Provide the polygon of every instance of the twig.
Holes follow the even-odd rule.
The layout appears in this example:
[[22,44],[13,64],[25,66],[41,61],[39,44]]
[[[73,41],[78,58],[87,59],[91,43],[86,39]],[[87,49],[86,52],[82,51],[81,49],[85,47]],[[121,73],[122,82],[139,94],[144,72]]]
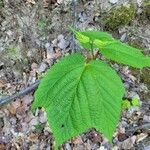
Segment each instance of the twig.
[[91,49],[92,59],[94,59],[94,54],[93,45],[93,41],[90,41]]
[[31,92],[37,88],[40,82],[38,79],[37,81],[30,86],[23,90],[18,93],[15,94],[10,96],[2,97],[0,100],[0,106],[2,106],[14,100],[27,94]]

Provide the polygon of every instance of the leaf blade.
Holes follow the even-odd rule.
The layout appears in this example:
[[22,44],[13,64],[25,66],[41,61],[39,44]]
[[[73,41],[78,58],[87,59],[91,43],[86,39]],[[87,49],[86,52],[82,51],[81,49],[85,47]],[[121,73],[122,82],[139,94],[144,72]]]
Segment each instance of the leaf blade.
[[[82,48],[91,49],[91,43],[93,48],[98,48],[98,45],[103,46],[109,43],[115,42],[114,41],[111,35],[105,32],[93,31],[76,31],[75,29],[71,28],[72,32],[76,35],[76,39],[80,42],[80,44],[84,47]],[[95,41],[96,40],[98,41]]]
[[[48,117],[48,121],[54,134],[56,141],[57,145],[61,144],[72,137],[77,135],[89,129],[94,127],[100,132],[102,132],[110,141],[115,128],[118,121],[121,109],[121,103],[124,92],[124,89],[121,80],[114,70],[112,69],[106,64],[100,61],[90,61],[89,63],[85,63],[84,58],[79,54],[75,54],[65,58],[54,66],[48,73],[46,77],[44,78],[35,94],[35,100],[33,104],[34,108],[39,106],[44,107],[47,113]],[[46,87],[49,89],[47,91]]]
[[136,48],[134,48],[130,46],[125,44],[118,41],[118,42],[111,44],[108,45],[100,49],[100,52],[107,58],[115,61],[119,63],[131,66],[137,68],[141,68],[145,67],[150,66],[147,62],[148,62],[148,57],[144,56],[140,50]]
[[98,48],[100,52],[101,53],[108,59],[115,61],[122,64],[131,66],[137,68],[150,67],[150,57],[146,56],[144,56],[140,49],[135,48],[121,42],[112,38],[111,35],[108,34],[104,32],[94,31],[77,31],[73,29],[73,31],[76,36],[76,38],[85,49]]

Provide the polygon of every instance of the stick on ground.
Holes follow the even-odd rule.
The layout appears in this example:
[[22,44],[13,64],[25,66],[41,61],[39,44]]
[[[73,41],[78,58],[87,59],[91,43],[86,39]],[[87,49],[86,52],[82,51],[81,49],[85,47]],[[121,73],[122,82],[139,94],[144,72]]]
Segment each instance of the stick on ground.
[[25,89],[21,91],[20,92],[10,96],[2,97],[0,100],[0,106],[2,106],[10,102],[15,100],[16,99],[25,95],[31,92],[37,88],[40,82],[38,79],[37,81]]

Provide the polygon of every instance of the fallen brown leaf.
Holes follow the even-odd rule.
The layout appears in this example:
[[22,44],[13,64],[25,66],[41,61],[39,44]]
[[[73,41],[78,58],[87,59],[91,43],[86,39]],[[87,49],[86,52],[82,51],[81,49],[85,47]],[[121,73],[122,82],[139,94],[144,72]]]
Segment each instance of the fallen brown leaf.
[[29,141],[34,142],[38,142],[38,135],[33,133],[31,133],[28,138]]
[[17,110],[17,107],[18,109],[21,105],[20,101],[14,101],[16,102],[12,102],[12,103],[7,105],[7,108],[11,114],[15,115]]
[[0,144],[0,150],[6,150],[6,148],[4,144]]

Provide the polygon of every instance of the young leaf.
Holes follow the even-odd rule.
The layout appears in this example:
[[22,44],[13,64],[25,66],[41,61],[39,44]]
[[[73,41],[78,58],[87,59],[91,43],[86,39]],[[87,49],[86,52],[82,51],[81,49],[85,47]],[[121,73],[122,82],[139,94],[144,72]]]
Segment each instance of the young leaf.
[[125,109],[129,109],[131,106],[130,101],[128,100],[123,100],[122,103],[122,109],[124,110]]
[[53,66],[52,68],[42,80],[35,94],[35,100],[32,106],[33,109],[39,107],[44,107],[47,113],[49,123],[55,138],[57,146],[61,144],[66,141],[72,137],[77,135],[91,128],[94,128],[105,135],[110,141],[114,131],[118,122],[120,114],[122,98],[124,94],[124,88],[120,78],[113,69],[103,62],[95,60],[90,61],[89,63],[85,63],[84,57],[79,54],[75,54],[66,57]]
[[75,29],[71,28],[71,29],[76,36],[76,38],[80,43],[83,47],[83,48],[91,50],[89,49],[93,48],[97,48],[105,46],[106,44],[110,44],[110,43],[114,42],[114,40],[111,35],[108,34],[104,32],[92,31],[80,32],[82,31],[76,31]]
[[131,102],[132,106],[139,106],[140,104],[140,103],[139,99],[135,98],[133,98]]
[[147,57],[143,55],[139,49],[131,47],[131,46],[125,44],[113,39],[110,35],[104,32],[93,31],[89,31],[83,32],[72,29],[72,30],[76,36],[77,39],[85,49],[98,48],[100,52],[101,53],[107,58],[115,61],[119,63],[125,64],[130,66],[138,68],[149,67],[150,65],[150,57]]

